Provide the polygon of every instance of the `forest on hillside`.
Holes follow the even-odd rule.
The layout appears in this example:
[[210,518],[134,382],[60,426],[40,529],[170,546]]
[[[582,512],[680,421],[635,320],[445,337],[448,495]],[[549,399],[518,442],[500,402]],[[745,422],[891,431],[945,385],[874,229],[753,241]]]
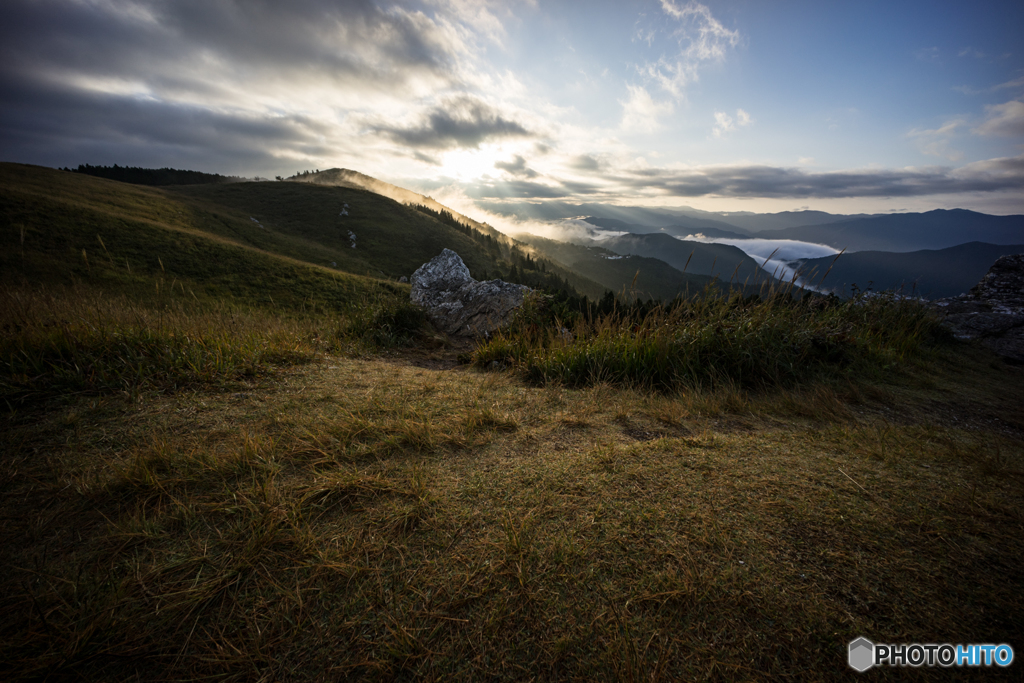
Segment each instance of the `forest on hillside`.
[[189,170],[181,170],[169,168],[154,169],[114,165],[110,166],[94,166],[87,164],[81,164],[75,169],[66,168],[62,170],[90,175],[133,184],[153,186],[186,185],[233,182],[239,180],[238,178]]

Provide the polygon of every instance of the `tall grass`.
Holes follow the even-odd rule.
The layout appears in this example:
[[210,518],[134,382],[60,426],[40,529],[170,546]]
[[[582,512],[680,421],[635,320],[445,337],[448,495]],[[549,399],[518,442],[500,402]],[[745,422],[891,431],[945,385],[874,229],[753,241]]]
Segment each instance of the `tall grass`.
[[404,298],[387,291],[364,294],[345,311],[301,310],[270,310],[172,295],[165,286],[165,296],[143,302],[137,297],[106,294],[99,290],[81,286],[38,289],[23,287],[0,287],[0,399],[19,402],[67,393],[102,393],[148,389],[169,390],[214,386],[268,374],[281,367],[312,362],[319,354],[386,349],[409,342],[424,319]]
[[536,312],[526,311],[518,322],[477,349],[473,361],[480,366],[510,365],[536,383],[557,381],[573,387],[608,382],[662,390],[727,383],[748,387],[786,385],[798,380],[850,370],[861,372],[881,371],[914,355],[937,331],[936,323],[921,304],[891,295],[864,295],[848,300],[811,296],[798,301],[785,292],[774,292],[763,298],[725,296],[709,288],[699,298],[650,307],[622,308],[602,316],[577,319],[571,328],[536,323]]

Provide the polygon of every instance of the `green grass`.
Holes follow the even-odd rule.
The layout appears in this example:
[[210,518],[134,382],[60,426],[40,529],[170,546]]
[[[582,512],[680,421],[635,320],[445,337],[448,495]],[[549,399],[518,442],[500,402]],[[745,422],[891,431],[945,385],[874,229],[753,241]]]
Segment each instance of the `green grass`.
[[[40,283],[74,286],[82,281],[114,293],[127,293],[134,299],[160,296],[159,285],[205,301],[242,300],[248,305],[291,308],[315,306],[340,312],[373,290],[389,287],[396,294],[408,289],[396,283],[385,283],[307,263],[272,250],[273,244],[252,244],[244,232],[228,236],[206,228],[210,223],[225,224],[217,214],[205,213],[177,199],[165,190],[139,187],[87,176],[0,163],[0,280],[11,284]],[[252,233],[266,233],[246,219],[247,225],[235,220],[236,227]]]
[[[458,231],[395,201],[363,190],[286,182],[183,186],[168,193],[197,206],[232,217],[241,224],[251,241],[261,237],[273,251],[323,266],[335,261],[345,271],[395,279],[409,275],[447,247],[458,252],[473,273],[494,272],[498,265],[478,244]],[[212,220],[204,224],[230,238],[233,234],[219,221]],[[349,230],[356,235],[356,249],[351,248]],[[349,204],[349,216],[339,216],[344,204]],[[258,228],[249,217],[258,219],[267,230]]]
[[277,310],[244,307],[229,299],[221,303],[204,302],[165,287],[162,297],[146,296],[143,303],[121,295],[110,295],[84,284],[73,288],[40,289],[0,287],[0,399],[12,406],[73,393],[94,394],[153,390],[174,391],[199,388],[218,389],[274,373],[280,368],[309,363],[326,354],[380,352],[402,346],[424,332],[424,313],[387,288],[367,292],[342,311],[319,310],[314,307]]
[[926,343],[942,335],[934,318],[918,303],[885,296],[861,297],[845,301],[808,296],[798,302],[784,293],[762,299],[723,296],[710,287],[697,299],[676,300],[671,305],[626,309],[592,319],[578,318],[571,331],[558,325],[536,325],[525,308],[519,322],[478,347],[473,360],[479,366],[512,366],[530,381],[581,386],[607,382],[667,391],[724,384],[755,388],[794,384],[814,378],[883,372],[911,359]]

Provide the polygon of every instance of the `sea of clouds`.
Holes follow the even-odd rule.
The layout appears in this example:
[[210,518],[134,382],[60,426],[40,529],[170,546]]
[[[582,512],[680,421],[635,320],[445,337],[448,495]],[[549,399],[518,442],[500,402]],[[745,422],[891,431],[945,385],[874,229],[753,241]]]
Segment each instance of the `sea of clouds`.
[[698,233],[680,239],[731,245],[736,247],[758,262],[764,270],[782,280],[789,281],[796,277],[796,285],[817,290],[811,283],[805,281],[796,274],[805,259],[825,257],[838,254],[839,250],[827,245],[795,240],[749,238],[751,239],[727,238],[708,238]]

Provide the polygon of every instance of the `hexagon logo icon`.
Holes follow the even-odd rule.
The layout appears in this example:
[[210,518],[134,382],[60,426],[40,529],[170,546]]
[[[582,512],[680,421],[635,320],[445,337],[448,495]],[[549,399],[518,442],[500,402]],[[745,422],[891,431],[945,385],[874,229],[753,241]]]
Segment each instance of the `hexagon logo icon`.
[[849,643],[848,662],[850,667],[859,672],[867,671],[873,664],[874,646],[872,642],[863,637],[860,637]]

